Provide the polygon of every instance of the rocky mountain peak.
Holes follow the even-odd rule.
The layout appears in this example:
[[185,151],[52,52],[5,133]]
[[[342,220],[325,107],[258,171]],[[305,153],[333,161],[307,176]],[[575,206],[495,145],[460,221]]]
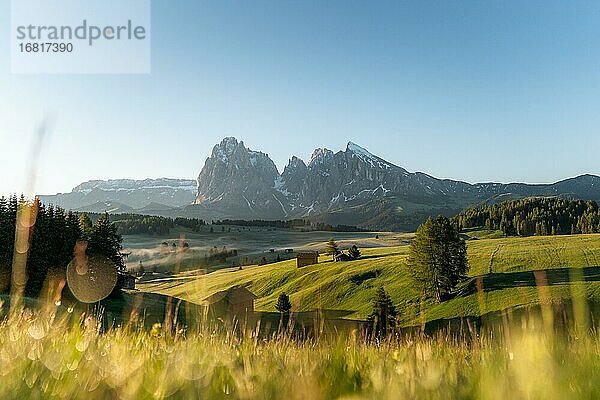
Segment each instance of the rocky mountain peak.
[[391,168],[395,166],[379,157],[374,155],[364,148],[355,143],[351,141],[347,144],[346,150],[346,154],[357,157],[357,158],[375,168],[383,169],[387,169]]
[[72,193],[83,193],[87,194],[93,191],[103,191],[107,192],[114,191],[154,190],[157,191],[184,190],[190,192],[196,192],[196,186],[195,181],[186,179],[159,178],[155,179],[145,179],[141,180],[127,179],[92,180],[84,182],[72,189]]
[[286,171],[302,170],[306,170],[307,167],[303,160],[295,156],[293,156],[289,161],[287,166],[286,166],[284,170],[284,175]]
[[346,149],[347,152],[351,152],[368,155],[373,156],[369,151],[357,144],[351,141],[350,140],[347,144]]
[[245,153],[247,150],[244,145],[243,141],[239,141],[234,137],[225,137],[220,143],[215,145],[213,149],[211,157],[214,159],[219,160],[225,163],[235,154],[239,152]]
[[309,162],[309,166],[311,166],[325,162],[330,159],[334,157],[334,152],[326,148],[318,148],[314,150],[312,154]]
[[281,175],[275,182],[274,188],[286,196],[289,196],[295,194],[297,195],[303,191],[303,187],[308,172],[308,168],[303,160],[295,156],[293,156],[289,161],[288,165],[284,169],[283,173]]
[[232,217],[238,214],[240,206],[247,215],[261,216],[263,208],[269,210],[273,201],[272,192],[275,180],[279,177],[279,173],[273,161],[264,153],[246,148],[243,142],[233,137],[228,137],[215,146],[211,156],[206,161],[198,177],[198,190],[195,203],[207,205],[219,203],[221,208],[228,211]]
[[[84,182],[74,188],[68,193],[40,197],[46,203],[60,206],[67,209],[92,212],[97,212],[117,209],[121,212],[133,212],[154,203],[166,204],[170,207],[178,207],[190,204],[196,195],[196,181],[189,179],[156,178],[139,180],[127,179],[93,180]],[[106,205],[111,202],[112,206]]]
[[[243,141],[228,136],[215,146],[199,174],[194,210],[202,216],[207,215],[237,219],[266,219],[315,218],[334,223],[368,226],[376,228],[413,229],[427,216],[438,214],[451,215],[470,204],[527,196],[552,196],[565,195],[588,199],[600,199],[600,177],[587,175],[569,179],[550,185],[500,184],[469,184],[464,182],[438,179],[422,173],[411,173],[375,155],[355,142],[348,142],[343,150],[335,152],[326,148],[317,148],[312,154],[308,164],[296,156],[292,156],[281,174],[267,154],[247,148]],[[124,180],[87,182],[76,188],[70,196],[72,203],[85,201],[93,209],[106,209],[110,199],[110,209],[126,212],[128,204],[143,203],[143,212],[158,212],[164,207],[153,203],[170,204],[189,198],[194,187],[193,182],[160,179],[139,181]],[[92,200],[99,201],[98,205],[93,205]]]

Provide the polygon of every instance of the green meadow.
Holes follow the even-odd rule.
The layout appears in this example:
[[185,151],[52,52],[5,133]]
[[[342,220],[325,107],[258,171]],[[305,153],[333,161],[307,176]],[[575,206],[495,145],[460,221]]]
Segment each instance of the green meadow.
[[[408,245],[363,249],[360,260],[333,263],[325,254],[320,256],[321,263],[298,269],[294,259],[262,266],[249,266],[242,269],[228,268],[205,274],[199,271],[193,271],[171,277],[141,283],[137,286],[142,291],[158,293],[198,303],[214,293],[236,285],[244,285],[257,295],[256,309],[262,311],[275,311],[274,305],[280,292],[285,292],[290,295],[294,311],[309,311],[317,308],[348,311],[347,318],[364,319],[371,311],[373,295],[381,285],[388,291],[400,311],[403,325],[412,325],[426,321],[472,316],[478,317],[488,313],[506,309],[540,305],[540,299],[558,303],[569,301],[574,297],[593,302],[600,299],[600,283],[593,267],[600,266],[600,235],[574,235],[570,236],[486,239],[468,240],[469,277],[459,289],[455,298],[436,304],[429,300],[421,301],[411,284],[407,263]],[[541,271],[542,276],[537,276],[532,271]],[[477,278],[482,282],[477,290]]]

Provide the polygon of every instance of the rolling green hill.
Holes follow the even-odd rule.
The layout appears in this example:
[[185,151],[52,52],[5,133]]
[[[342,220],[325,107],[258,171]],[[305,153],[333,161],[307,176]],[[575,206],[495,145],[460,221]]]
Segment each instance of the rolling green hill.
[[[406,264],[408,246],[363,249],[363,257],[356,261],[334,263],[322,255],[320,264],[298,269],[293,260],[262,266],[246,267],[242,270],[226,269],[204,275],[189,273],[139,284],[140,290],[165,294],[198,303],[215,292],[236,285],[246,285],[259,297],[256,303],[256,310],[274,311],[274,305],[280,292],[289,293],[295,310],[303,311],[319,308],[351,311],[347,318],[365,318],[371,310],[371,302],[377,288],[383,285],[401,311],[401,320],[405,325],[414,324],[421,306],[418,295],[411,285]],[[586,282],[570,282],[571,275],[567,269],[600,266],[600,235],[576,235],[570,236],[490,239],[467,241],[471,280],[464,283],[456,297],[440,304],[427,301],[423,304],[427,320],[479,315],[512,307],[521,307],[539,304],[540,295],[549,297],[552,302],[567,302],[573,295],[593,300],[600,300],[600,285],[593,270],[583,278]],[[549,270],[541,276],[547,276],[548,286],[539,288],[533,274],[518,275],[523,271]],[[483,294],[475,291],[477,276],[483,286]]]

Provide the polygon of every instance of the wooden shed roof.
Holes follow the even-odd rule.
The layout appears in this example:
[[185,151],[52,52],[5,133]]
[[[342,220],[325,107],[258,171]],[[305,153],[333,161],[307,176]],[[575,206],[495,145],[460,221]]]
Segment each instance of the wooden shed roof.
[[215,293],[207,298],[203,299],[203,302],[210,304],[216,303],[222,300],[225,300],[232,304],[236,304],[251,300],[259,298],[245,287],[241,286],[235,286],[226,290]]
[[318,257],[319,255],[319,253],[315,251],[304,251],[302,252],[298,252],[296,255],[297,258],[309,258]]

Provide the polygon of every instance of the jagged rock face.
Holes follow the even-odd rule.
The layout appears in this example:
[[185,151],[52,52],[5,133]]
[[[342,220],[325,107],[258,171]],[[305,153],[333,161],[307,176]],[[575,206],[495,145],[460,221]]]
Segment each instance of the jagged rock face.
[[[346,150],[335,153],[327,149],[318,149],[314,151],[306,170],[299,173],[289,173],[285,171],[282,175],[280,188],[287,193],[291,193],[288,197],[297,200],[296,209],[304,209],[310,214],[384,197],[390,194],[409,193],[422,195],[424,191],[422,185],[418,184],[416,175],[410,174],[405,170],[370,153],[365,149],[351,142],[347,146]],[[285,168],[295,171],[291,166]]]
[[210,207],[213,206],[232,218],[250,217],[262,217],[270,213],[281,214],[281,207],[273,196],[274,192],[274,182],[279,176],[278,170],[272,160],[264,153],[251,150],[245,147],[243,142],[229,136],[213,148],[212,155],[207,159],[198,179],[198,191],[195,203]]
[[552,195],[567,193],[593,199],[600,199],[600,187],[592,188],[598,177],[580,178],[575,182],[564,181],[554,185],[492,184],[480,184],[472,185],[464,182],[438,179],[422,173],[411,173],[372,154],[355,143],[350,142],[344,151],[335,152],[324,148],[315,149],[307,165],[297,157],[292,157],[281,175],[266,154],[250,150],[233,138],[227,138],[214,148],[212,155],[207,161],[198,179],[198,195],[196,203],[225,216],[244,219],[253,218],[270,219],[312,217],[332,223],[353,224],[382,229],[413,229],[429,215],[447,214],[451,215],[472,204],[503,196]]
[[[313,157],[309,166],[309,175],[305,184],[312,189],[307,195],[306,202],[313,198],[320,208],[330,208],[357,200],[383,196],[399,187],[406,171],[383,160],[371,154],[364,149],[350,142],[345,151],[341,151],[334,154],[329,152],[326,157],[321,156]],[[317,186],[320,190],[314,190]]]
[[306,191],[305,181],[308,174],[308,168],[304,162],[304,161],[295,156],[293,156],[281,175],[276,181],[274,187],[287,197],[292,196],[297,200],[299,196],[303,196]]

